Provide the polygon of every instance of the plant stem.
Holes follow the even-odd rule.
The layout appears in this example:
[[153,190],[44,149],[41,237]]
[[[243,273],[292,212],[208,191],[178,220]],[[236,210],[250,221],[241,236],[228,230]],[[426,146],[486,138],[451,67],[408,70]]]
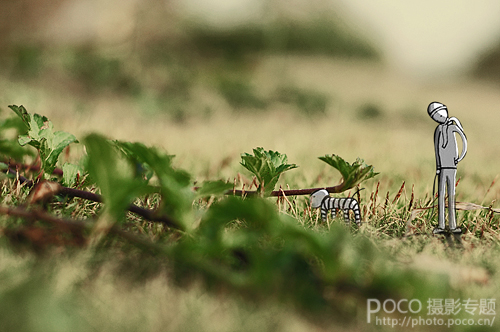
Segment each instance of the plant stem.
[[[58,218],[43,211],[38,209],[27,210],[19,207],[13,208],[4,207],[0,206],[0,214],[34,220],[40,220],[61,228],[65,228],[69,230],[81,232],[86,230],[90,230],[91,224],[87,222]],[[113,234],[117,235],[134,244],[142,248],[145,248],[151,251],[158,252],[163,252],[164,248],[142,237],[132,234],[121,229],[115,224],[109,231]]]
[[[343,184],[339,184],[339,185],[331,187],[310,188],[302,189],[281,190],[271,191],[270,196],[278,197],[287,196],[309,195],[318,190],[323,189],[327,190],[330,193],[339,193],[343,191]],[[258,195],[258,191],[252,191],[234,190],[230,190],[225,193],[227,195],[233,195],[240,196],[247,195],[249,196]]]
[[[159,222],[164,224],[169,227],[177,229],[182,229],[178,222],[175,221],[171,218],[165,215],[157,215],[156,211],[142,208],[131,203],[127,210],[141,216],[147,220],[154,222]],[[91,192],[70,188],[63,186],[59,194],[69,197],[76,197],[97,202],[102,202],[102,196]]]
[[[155,211],[142,208],[137,206],[131,203],[127,210],[141,216],[147,220],[154,222],[159,222],[164,224],[169,227],[177,229],[182,229],[182,227],[179,223],[168,216],[164,215],[157,215]],[[62,187],[58,194],[69,197],[76,197],[97,202],[102,202],[102,196],[91,192],[66,187]],[[24,185],[30,187],[34,185],[33,181],[19,174],[14,170],[9,168],[5,172],[19,178],[19,183]]]

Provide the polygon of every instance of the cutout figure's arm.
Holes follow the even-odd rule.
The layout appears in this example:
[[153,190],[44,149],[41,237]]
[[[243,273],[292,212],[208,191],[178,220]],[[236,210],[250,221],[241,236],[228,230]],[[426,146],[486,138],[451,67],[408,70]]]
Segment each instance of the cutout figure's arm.
[[460,162],[465,156],[467,152],[467,139],[463,131],[459,129],[457,131],[461,137],[462,139],[463,144],[462,151],[460,156],[456,161],[456,163]]
[[434,145],[435,149],[436,167],[436,172],[439,173],[440,171],[440,167],[439,148],[439,147],[440,127],[436,127],[434,134]]

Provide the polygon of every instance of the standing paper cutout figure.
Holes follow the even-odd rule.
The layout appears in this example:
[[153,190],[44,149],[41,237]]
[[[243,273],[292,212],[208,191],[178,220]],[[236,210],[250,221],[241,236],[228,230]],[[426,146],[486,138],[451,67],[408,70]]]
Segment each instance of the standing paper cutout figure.
[[[448,118],[448,111],[446,106],[438,102],[433,102],[429,104],[427,111],[430,117],[440,124],[435,128],[434,138],[434,142],[436,162],[436,173],[438,177],[438,226],[433,231],[434,234],[442,234],[446,232],[445,227],[445,195],[447,186],[448,200],[448,215],[450,232],[454,234],[461,234],[461,229],[457,227],[456,221],[455,202],[455,189],[457,165],[465,156],[467,149],[467,140],[460,121],[454,117]],[[462,152],[458,158],[458,149],[455,132],[459,134],[463,142]]]

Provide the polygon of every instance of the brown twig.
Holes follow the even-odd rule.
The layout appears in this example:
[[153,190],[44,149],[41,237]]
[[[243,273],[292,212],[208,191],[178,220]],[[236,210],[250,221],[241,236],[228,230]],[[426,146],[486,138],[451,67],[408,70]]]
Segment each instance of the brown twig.
[[[169,217],[165,215],[159,215],[154,211],[142,208],[135,205],[131,204],[127,210],[141,216],[147,220],[154,222],[159,222],[164,224],[169,227],[177,229],[182,229],[179,223]],[[94,193],[82,190],[65,187],[61,187],[61,188],[58,194],[69,197],[76,197],[96,202],[103,202],[102,196]],[[27,187],[31,187],[34,185],[33,181],[28,179],[20,174],[15,170],[9,168],[5,172],[14,176],[17,176],[19,183]]]
[[[39,209],[34,209],[28,210],[20,207],[12,208],[0,206],[0,214],[19,217],[25,219],[43,221],[58,227],[67,229],[73,231],[80,232],[91,229],[92,225],[88,222],[78,221],[56,217],[45,212]],[[163,251],[162,247],[148,240],[128,232],[122,230],[118,226],[114,225],[109,231],[113,234],[117,235],[138,246],[143,247],[156,252]]]
[[[343,183],[336,186],[300,189],[278,190],[270,192],[270,196],[277,197],[285,195],[286,196],[290,196],[307,195],[311,194],[315,191],[322,189],[326,190],[330,193],[339,193],[344,191]],[[233,189],[228,191],[224,194],[228,195],[245,196],[250,196],[257,195],[258,191],[237,190]],[[40,167],[17,163],[11,162],[6,163],[11,167],[18,169],[32,170],[36,171],[40,170]],[[26,184],[28,187],[33,185],[33,181],[29,180],[21,175],[20,178],[20,184],[27,182]],[[53,175],[63,175],[63,170],[55,168]],[[16,171],[10,168],[9,168],[8,172],[15,175]],[[91,195],[87,199],[95,201],[96,197]],[[193,190],[198,190],[200,187],[194,187]],[[87,197],[77,196],[83,198]],[[80,193],[82,195],[86,194]]]
[[10,168],[9,168],[3,172],[6,173],[6,174],[14,176],[20,182],[18,183],[22,185],[24,184],[28,187],[30,187],[34,185],[33,181],[28,179],[25,177],[21,175],[20,175],[18,171]]
[[12,208],[0,206],[0,214],[19,217],[26,219],[35,220],[42,220],[57,226],[63,226],[69,229],[76,230],[81,230],[87,227],[87,224],[83,222],[64,219],[53,216],[41,210],[37,209],[28,210],[20,207]]
[[[339,185],[331,187],[308,188],[304,189],[277,190],[270,193],[270,197],[271,196],[275,197],[288,196],[309,195],[318,190],[323,189],[327,190],[330,193],[338,193],[342,192],[344,188],[343,184],[339,184]],[[244,195],[249,196],[256,195],[259,193],[256,191],[234,190],[229,190],[224,194],[231,195],[242,196]]]
[[[131,203],[127,210],[141,216],[147,220],[154,222],[159,222],[164,224],[169,227],[177,229],[182,229],[178,222],[169,217],[165,215],[160,215],[156,214],[156,211],[142,208]],[[65,187],[61,187],[59,194],[69,197],[76,197],[97,202],[103,202],[102,196],[91,192]]]

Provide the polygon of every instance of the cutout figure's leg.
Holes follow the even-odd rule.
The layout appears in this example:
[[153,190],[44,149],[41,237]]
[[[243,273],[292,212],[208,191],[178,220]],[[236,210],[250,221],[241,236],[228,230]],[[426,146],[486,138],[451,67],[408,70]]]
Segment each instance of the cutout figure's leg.
[[450,230],[454,230],[457,226],[456,221],[455,195],[455,193],[456,171],[457,170],[449,170],[449,172],[447,175],[448,202],[448,212],[449,226]]
[[438,228],[443,229],[445,228],[445,195],[446,177],[443,173],[446,171],[442,169],[438,176]]

